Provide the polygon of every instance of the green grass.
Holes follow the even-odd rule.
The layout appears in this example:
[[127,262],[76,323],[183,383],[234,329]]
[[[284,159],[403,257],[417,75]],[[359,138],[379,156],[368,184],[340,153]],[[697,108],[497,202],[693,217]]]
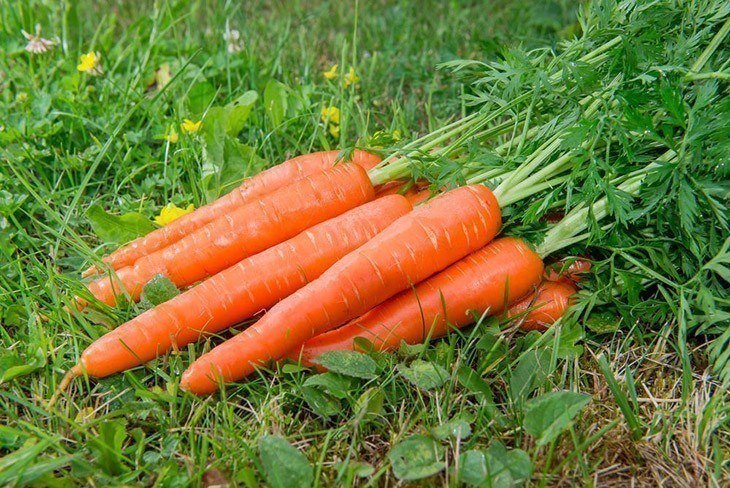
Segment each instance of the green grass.
[[[136,212],[152,218],[167,203],[200,205],[212,190],[199,136],[181,132],[183,118],[199,120],[206,107],[224,105],[251,89],[260,96],[238,138],[249,150],[249,171],[311,150],[345,147],[382,131],[413,136],[440,126],[461,114],[460,85],[434,69],[435,64],[459,58],[495,56],[501,44],[548,45],[576,30],[571,2],[436,2],[362,2],[358,10],[346,2],[172,2],[57,3],[0,0],[0,318],[0,485],[136,484],[167,486],[213,484],[223,479],[252,487],[271,478],[271,466],[299,481],[311,478],[318,485],[396,484],[395,474],[437,472],[417,482],[429,485],[458,484],[474,478],[485,458],[494,486],[523,478],[531,485],[582,484],[624,484],[721,485],[728,482],[727,391],[710,377],[704,350],[691,343],[678,348],[672,323],[653,333],[622,323],[618,332],[599,334],[571,320],[541,336],[523,334],[489,321],[423,348],[408,348],[393,356],[375,355],[362,378],[330,373],[322,376],[290,366],[229,387],[223,394],[200,400],[177,390],[180,372],[221,339],[191,346],[135,370],[98,381],[80,378],[50,410],[45,405],[65,372],[92,340],[140,311],[137,305],[85,314],[64,312],[72,295],[83,287],[77,272],[112,247],[93,233],[85,212],[95,203],[113,214]],[[538,423],[551,421],[543,402],[554,401],[561,411],[580,406],[587,397],[543,395],[555,391],[581,392],[591,399],[569,423],[550,428]],[[272,78],[286,86],[287,111],[281,121],[268,115],[262,99]],[[60,36],[60,44],[46,54],[27,54],[21,29],[31,33],[39,22],[44,37]],[[76,71],[80,54],[99,50],[104,74],[96,78]],[[341,73],[353,66],[361,80],[355,88],[325,79],[322,74],[337,62]],[[320,120],[323,105],[341,108],[340,137],[336,140]],[[230,53],[223,38],[226,25],[241,32],[241,51]],[[173,79],[160,90],[155,83],[155,71],[168,64]],[[283,436],[306,457],[306,461],[270,439],[269,435]],[[404,460],[387,453],[410,437]],[[164,140],[172,125],[180,135],[174,144]]]

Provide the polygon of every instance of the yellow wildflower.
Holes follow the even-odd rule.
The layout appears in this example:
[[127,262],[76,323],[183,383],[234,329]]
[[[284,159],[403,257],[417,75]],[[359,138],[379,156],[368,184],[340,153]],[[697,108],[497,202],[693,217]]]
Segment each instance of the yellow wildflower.
[[184,132],[193,133],[198,132],[201,127],[202,123],[202,121],[194,122],[192,120],[188,119],[184,119],[182,124],[181,126]]
[[192,203],[183,209],[178,207],[173,203],[169,203],[161,209],[160,214],[154,218],[154,222],[160,226],[164,226],[168,224],[182,216],[191,212],[194,210],[194,206]]
[[77,65],[77,70],[83,72],[93,75],[98,75],[102,74],[102,71],[100,63],[101,61],[101,57],[99,53],[91,51],[86,54],[82,54],[80,58],[80,64]]
[[179,136],[177,132],[173,126],[170,126],[169,130],[165,136],[165,140],[169,142],[170,143],[177,143],[179,139]]
[[339,138],[340,130],[340,125],[330,124],[329,127],[329,131],[331,135],[335,138]]
[[323,72],[323,76],[327,79],[330,80],[334,79],[337,75],[338,64],[334,64],[328,71]]
[[321,117],[323,122],[329,122],[335,124],[339,124],[340,120],[340,111],[338,107],[334,106],[328,107],[323,107],[321,111]]
[[345,87],[358,83],[360,81],[360,77],[357,75],[353,67],[350,67],[350,69],[346,76],[345,75],[344,81]]
[[401,140],[402,139],[402,135],[400,130],[397,129],[392,132],[392,137],[395,143]]

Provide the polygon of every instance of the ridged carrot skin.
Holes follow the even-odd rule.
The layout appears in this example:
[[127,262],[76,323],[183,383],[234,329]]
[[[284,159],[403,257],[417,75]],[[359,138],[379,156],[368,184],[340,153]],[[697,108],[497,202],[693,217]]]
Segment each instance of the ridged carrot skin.
[[313,360],[325,352],[335,350],[355,350],[354,339],[360,337],[367,339],[380,351],[396,350],[401,343],[416,344],[446,335],[450,330],[474,323],[471,311],[480,314],[488,309],[490,315],[502,312],[506,305],[534,290],[540,281],[543,270],[543,261],[523,240],[506,237],[498,239],[417,285],[414,289],[404,291],[342,327],[317,336],[294,348],[287,354],[289,358],[308,366],[313,366]]
[[404,196],[390,195],[362,205],[339,216],[309,228],[291,239],[248,258],[206,280],[174,298],[147,311],[103,336],[88,347],[82,354],[80,362],[83,370],[90,376],[103,377],[140,365],[175,347],[180,347],[246,319],[286,297],[319,276],[340,258],[365,243],[412,208]]
[[[146,255],[168,246],[222,216],[243,205],[310,175],[332,168],[338,158],[339,150],[317,152],[295,157],[245,180],[239,187],[215,201],[179,218],[167,225],[129,243],[103,258],[101,260],[115,270],[132,264]],[[378,156],[361,150],[355,150],[350,161],[361,166],[367,171],[382,161]],[[93,266],[82,274],[87,276],[97,271]]]
[[577,288],[566,281],[543,281],[536,292],[524,298],[509,308],[507,317],[518,317],[520,328],[526,331],[537,330],[545,330],[563,316],[572,303],[572,298],[577,292]]
[[415,209],[392,224],[373,239],[340,260],[318,278],[276,305],[255,324],[233,338],[220,345],[194,362],[182,376],[181,387],[199,395],[217,390],[219,380],[226,382],[241,379],[254,371],[255,367],[283,356],[297,345],[316,335],[332,329],[360,315],[387,299],[432,275],[487,244],[498,232],[501,222],[500,206],[491,191],[486,186],[465,186],[446,193]]
[[314,225],[339,215],[372,199],[374,195],[374,189],[364,169],[359,165],[348,163],[304,178],[266,195],[219,218],[168,247],[139,259],[134,265],[117,270],[114,281],[108,277],[89,283],[88,288],[95,297],[106,304],[114,305],[123,287],[134,300],[138,299],[143,286],[156,274],[163,274],[179,287],[188,286],[225,269],[248,257],[286,240]]

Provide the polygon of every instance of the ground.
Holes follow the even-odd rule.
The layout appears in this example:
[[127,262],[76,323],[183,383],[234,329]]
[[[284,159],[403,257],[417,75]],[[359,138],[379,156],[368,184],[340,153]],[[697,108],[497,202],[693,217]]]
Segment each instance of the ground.
[[[460,86],[435,66],[456,58],[490,58],[505,44],[552,45],[577,29],[572,2],[495,1],[257,2],[62,2],[0,0],[0,291],[0,485],[208,485],[229,482],[247,486],[308,481],[321,485],[389,485],[411,475],[424,485],[455,485],[473,479],[485,461],[494,486],[523,481],[531,485],[639,485],[698,486],[727,484],[727,392],[710,379],[702,351],[689,351],[693,363],[688,370],[673,342],[673,323],[658,331],[643,331],[640,324],[621,324],[617,332],[600,334],[577,323],[543,335],[526,335],[489,321],[425,348],[406,349],[393,356],[376,356],[359,378],[331,373],[322,376],[289,364],[229,388],[224,394],[199,399],[178,390],[179,375],[192,360],[219,342],[219,338],[178,351],[144,367],[102,380],[78,378],[53,407],[46,404],[63,376],[93,339],[139,312],[136,305],[82,314],[65,309],[81,286],[78,270],[113,247],[92,230],[87,211],[94,204],[115,215],[135,211],[152,219],[166,203],[198,206],[233,180],[237,171],[212,165],[201,152],[201,134],[183,129],[183,119],[198,121],[209,106],[222,106],[252,89],[260,95],[238,137],[249,172],[307,151],[346,147],[379,131],[408,138],[445,124],[461,113]],[[542,407],[533,399],[544,392],[567,391],[585,393],[585,407],[554,434],[530,423]],[[30,54],[21,30],[35,34],[54,42],[49,52]],[[79,71],[82,53],[99,52],[97,73]],[[321,120],[322,107],[338,107],[339,124]],[[344,87],[351,66],[358,81]],[[278,437],[283,437],[305,457],[292,452]],[[323,76],[337,64],[333,79]]]

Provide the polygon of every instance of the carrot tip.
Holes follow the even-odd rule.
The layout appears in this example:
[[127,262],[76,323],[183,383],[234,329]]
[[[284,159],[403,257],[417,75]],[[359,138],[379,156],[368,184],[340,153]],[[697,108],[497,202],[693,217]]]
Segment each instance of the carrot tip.
[[92,266],[86,269],[87,270],[82,271],[81,276],[82,278],[86,278],[90,276],[95,275],[99,273],[99,269],[95,266]]
[[55,404],[60,396],[68,387],[72,381],[83,373],[81,363],[77,363],[77,364],[67,371],[48,402],[47,407],[49,410]]

